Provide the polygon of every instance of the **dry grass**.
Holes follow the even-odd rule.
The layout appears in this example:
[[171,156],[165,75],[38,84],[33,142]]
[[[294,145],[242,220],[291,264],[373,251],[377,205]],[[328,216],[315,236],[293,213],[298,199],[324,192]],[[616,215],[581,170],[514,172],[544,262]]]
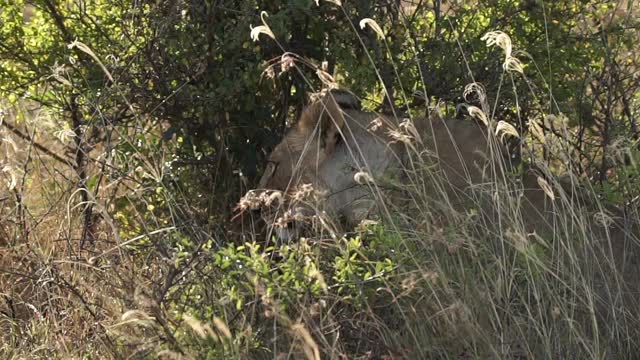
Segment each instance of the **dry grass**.
[[[323,295],[279,298],[287,290],[254,283],[259,302],[245,304],[239,312],[225,294],[212,289],[207,298],[189,296],[189,292],[203,294],[225,271],[208,266],[212,252],[189,251],[191,258],[182,261],[161,252],[167,249],[162,244],[173,232],[170,225],[148,228],[134,237],[130,231],[160,218],[140,216],[140,222],[124,221],[108,208],[92,228],[93,246],[80,251],[83,208],[69,183],[74,174],[53,165],[52,160],[33,156],[18,160],[28,164],[24,187],[5,192],[11,196],[3,201],[3,215],[0,279],[2,286],[1,322],[4,358],[71,357],[92,356],[114,358],[155,354],[164,358],[198,357],[215,348],[232,357],[279,358],[286,355],[311,358],[389,355],[394,358],[515,358],[564,357],[580,354],[580,358],[624,358],[638,351],[639,319],[635,303],[638,271],[633,258],[638,242],[636,227],[624,239],[614,227],[624,223],[621,213],[612,212],[592,193],[569,186],[565,189],[549,177],[545,194],[537,177],[526,178],[524,185],[508,181],[479,185],[463,194],[452,190],[429,161],[416,155],[415,172],[407,172],[404,193],[410,201],[397,209],[388,201],[393,218],[379,219],[388,228],[376,237],[363,232],[364,241],[387,241],[394,250],[389,256],[395,264],[393,272],[375,275],[354,288],[355,293],[334,291],[340,283],[331,279]],[[319,276],[328,276],[326,265],[332,254],[344,251],[345,243],[316,236],[318,248],[299,249],[310,263],[319,264]],[[545,224],[532,231],[530,208],[518,201],[542,202],[551,216],[539,217]],[[227,311],[205,321],[188,314],[206,303]],[[367,281],[378,281],[377,289],[358,306],[348,299],[364,289]],[[524,186],[537,189],[522,200],[516,195]],[[606,224],[611,217],[617,221],[608,227],[596,224],[596,219]],[[250,343],[255,336],[268,342],[258,345]],[[19,204],[15,196],[26,194]],[[20,210],[27,220],[20,223]]]
[[[173,188],[162,181],[165,159],[158,149],[109,159],[110,175],[85,203],[80,199],[77,172],[34,147],[34,142],[63,155],[73,139],[56,140],[54,128],[40,130],[31,140],[20,139],[3,127],[0,137],[17,143],[2,142],[11,171],[3,172],[0,178],[0,350],[1,358],[278,358],[390,358],[506,358],[631,358],[640,352],[640,314],[637,307],[640,239],[637,204],[623,212],[607,203],[583,178],[569,172],[561,182],[553,163],[538,165],[536,174],[508,175],[463,190],[453,188],[431,157],[420,152],[417,144],[408,143],[413,167],[406,170],[401,183],[379,184],[381,189],[392,189],[396,199],[382,191],[378,200],[385,214],[348,237],[332,236],[334,228],[320,224],[319,231],[306,234],[308,239],[274,249],[259,248],[254,244],[233,246],[262,236],[251,230],[232,236],[202,226],[191,186],[200,180],[191,178]],[[492,117],[485,94],[478,94],[483,103],[469,112],[490,126],[494,155],[502,152],[498,138],[519,135],[516,129]],[[502,33],[488,38],[503,49],[505,76],[522,75],[524,70]],[[90,178],[105,172],[106,151],[97,147],[88,152]],[[263,25],[252,29],[252,36],[274,37],[263,15]],[[17,118],[34,116],[21,105],[6,120],[15,125]],[[492,174],[509,174],[501,157],[494,156]],[[538,139],[531,153],[562,148]],[[25,134],[38,127],[26,120],[19,129]],[[121,143],[134,143],[126,134],[119,134]],[[93,206],[90,220],[84,216],[89,205]],[[223,213],[216,220],[226,226]],[[469,91],[480,91],[476,83]]]

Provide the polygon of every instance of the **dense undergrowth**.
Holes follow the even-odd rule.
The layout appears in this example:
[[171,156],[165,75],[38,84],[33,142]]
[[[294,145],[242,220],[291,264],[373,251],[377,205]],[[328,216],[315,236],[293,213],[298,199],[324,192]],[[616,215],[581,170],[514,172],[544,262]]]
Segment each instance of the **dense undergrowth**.
[[[30,2],[0,1],[0,65],[0,337],[1,358],[277,358],[419,359],[526,358],[633,359],[640,351],[639,265],[640,247],[638,110],[640,106],[637,44],[637,10],[632,2],[597,2],[569,5],[496,1],[486,5],[453,3],[332,1],[250,2],[238,7],[230,2],[127,5],[99,1],[92,9],[75,4],[65,7],[47,0]],[[339,83],[362,96],[365,108],[410,116],[458,112],[489,127],[496,154],[502,154],[501,139],[511,140],[512,168],[497,155],[492,163],[496,181],[454,190],[431,154],[408,145],[411,164],[400,179],[379,178],[378,210],[355,229],[320,224],[287,245],[269,237],[260,217],[234,211],[241,196],[255,186],[265,155],[300,111],[308,92]]]

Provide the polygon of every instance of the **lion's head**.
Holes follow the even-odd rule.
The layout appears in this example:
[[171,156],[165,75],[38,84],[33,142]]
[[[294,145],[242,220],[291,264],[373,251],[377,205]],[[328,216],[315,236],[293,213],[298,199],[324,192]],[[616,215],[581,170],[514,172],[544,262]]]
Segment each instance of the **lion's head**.
[[283,191],[288,191],[292,190],[302,183],[313,183],[317,177],[317,173],[320,164],[324,163],[333,153],[339,140],[339,133],[345,122],[340,102],[343,106],[348,99],[346,94],[332,92],[327,94],[319,100],[312,103],[305,109],[294,127],[290,129],[280,143],[276,146],[267,159],[267,165],[258,185],[259,189],[273,189]]

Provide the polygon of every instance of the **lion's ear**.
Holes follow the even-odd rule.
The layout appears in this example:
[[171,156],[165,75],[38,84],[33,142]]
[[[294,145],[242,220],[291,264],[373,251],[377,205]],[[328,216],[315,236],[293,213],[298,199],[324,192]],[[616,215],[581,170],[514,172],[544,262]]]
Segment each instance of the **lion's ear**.
[[335,149],[340,134],[340,130],[343,126],[345,122],[344,115],[334,95],[329,91],[325,96],[311,104],[305,108],[297,124],[297,128],[300,134],[305,136],[307,140],[311,139],[311,135],[319,137],[321,146],[326,155],[330,155]]

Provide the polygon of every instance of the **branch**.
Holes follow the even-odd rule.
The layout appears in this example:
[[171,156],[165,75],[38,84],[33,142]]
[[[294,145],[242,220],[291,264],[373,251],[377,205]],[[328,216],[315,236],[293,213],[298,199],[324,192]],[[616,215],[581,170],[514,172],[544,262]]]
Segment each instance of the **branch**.
[[41,151],[50,156],[54,159],[62,163],[71,167],[74,167],[75,165],[72,161],[61,156],[55,153],[44,146],[38,143],[29,135],[23,133],[13,125],[9,124],[6,120],[0,124],[3,125],[9,129],[13,133],[20,138],[33,144],[34,147]]

